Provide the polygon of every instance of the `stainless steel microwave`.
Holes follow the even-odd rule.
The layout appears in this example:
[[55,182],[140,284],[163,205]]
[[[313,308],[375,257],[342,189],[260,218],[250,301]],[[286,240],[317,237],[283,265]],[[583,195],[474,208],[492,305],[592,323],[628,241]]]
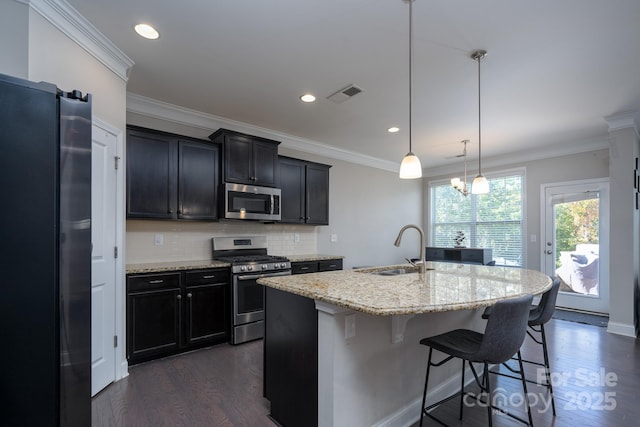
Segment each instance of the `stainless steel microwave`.
[[281,219],[280,207],[281,207],[281,189],[247,185],[226,183],[224,186],[224,218],[229,219],[241,219],[267,221],[277,221]]

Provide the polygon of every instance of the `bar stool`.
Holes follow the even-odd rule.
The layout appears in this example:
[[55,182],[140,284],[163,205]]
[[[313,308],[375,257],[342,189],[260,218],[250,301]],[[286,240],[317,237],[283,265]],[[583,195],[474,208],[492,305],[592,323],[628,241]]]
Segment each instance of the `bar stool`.
[[[561,280],[555,277],[551,288],[543,294],[537,306],[530,309],[528,323],[527,335],[536,343],[542,346],[544,363],[536,361],[522,359],[522,362],[544,367],[545,371],[545,382],[543,383],[528,379],[525,381],[547,388],[551,400],[552,412],[555,417],[556,413],[551,376],[549,359],[544,326],[551,318],[555,310],[556,302]],[[492,312],[492,307],[488,307],[482,315],[482,318],[488,319]],[[512,378],[517,378],[506,373],[492,371],[492,373]]]
[[[499,301],[492,307],[492,312],[483,333],[465,329],[459,329],[423,339],[419,343],[430,347],[429,352],[422,403],[420,426],[422,426],[425,415],[444,425],[447,425],[428,412],[433,408],[460,395],[460,418],[462,420],[464,397],[470,395],[487,406],[489,425],[492,426],[492,410],[497,410],[518,420],[530,426],[533,426],[523,367],[519,350],[523,342],[527,328],[528,318],[533,296],[528,294],[520,297]],[[500,407],[493,406],[488,365],[493,364],[503,364],[517,354],[519,369],[513,371],[520,373],[528,419],[527,421],[512,414]],[[425,408],[429,377],[431,367],[441,366],[454,358],[462,359],[462,378],[460,391]],[[467,362],[481,391],[478,395],[464,391],[464,374]],[[439,362],[432,362],[433,349],[449,355]],[[482,377],[480,379],[473,363],[483,363]],[[486,393],[486,402],[481,401],[482,393]]]

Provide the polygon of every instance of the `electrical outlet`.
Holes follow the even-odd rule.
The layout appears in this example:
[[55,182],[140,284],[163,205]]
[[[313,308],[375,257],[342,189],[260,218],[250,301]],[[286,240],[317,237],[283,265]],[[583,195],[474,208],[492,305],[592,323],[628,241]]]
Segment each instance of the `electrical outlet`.
[[164,238],[163,234],[155,234],[154,240],[154,244],[157,246],[162,246],[164,242]]
[[338,235],[336,234],[331,234],[330,236],[330,240],[333,244],[334,243],[338,241]]
[[294,233],[294,243],[299,243],[300,241],[300,237],[299,233]]
[[356,314],[345,315],[345,339],[349,339],[355,337],[356,333]]

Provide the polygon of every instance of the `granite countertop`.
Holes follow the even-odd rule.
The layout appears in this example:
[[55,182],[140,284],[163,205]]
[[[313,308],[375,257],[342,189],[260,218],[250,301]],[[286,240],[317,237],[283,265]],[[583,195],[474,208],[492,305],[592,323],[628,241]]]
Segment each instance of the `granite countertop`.
[[[180,261],[149,263],[126,264],[126,274],[135,274],[161,272],[213,268],[220,268],[229,267],[230,263],[212,260],[201,260],[197,261]],[[291,262],[313,261],[317,261],[333,259],[341,259],[345,256],[311,254],[304,255],[295,255],[287,256]]]
[[230,267],[229,263],[211,260],[202,260],[200,261],[190,261],[166,262],[150,263],[128,264],[126,266],[126,274],[152,273],[157,272],[164,272],[184,270],[204,269],[209,268],[219,268]]
[[493,305],[497,301],[525,294],[541,294],[552,286],[552,281],[548,276],[538,271],[516,268],[461,264],[438,262],[426,262],[427,271],[424,276],[417,272],[393,276],[376,275],[371,272],[399,268],[412,268],[409,264],[352,270],[344,270],[288,276],[275,277],[259,279],[258,283],[295,294],[373,315],[397,315],[472,309]]
[[306,254],[304,255],[286,255],[287,258],[292,262],[318,261],[326,260],[339,259],[343,259],[345,256],[328,255],[314,254]]

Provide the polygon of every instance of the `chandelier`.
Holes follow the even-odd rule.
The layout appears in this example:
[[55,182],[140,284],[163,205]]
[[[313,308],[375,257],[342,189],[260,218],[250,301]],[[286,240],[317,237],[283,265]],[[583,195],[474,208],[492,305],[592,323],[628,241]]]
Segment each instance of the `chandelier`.
[[464,196],[468,196],[467,181],[467,143],[470,141],[468,140],[461,141],[464,145],[462,157],[464,158],[464,174],[463,179],[458,178],[460,177],[455,177],[451,179],[451,185]]

